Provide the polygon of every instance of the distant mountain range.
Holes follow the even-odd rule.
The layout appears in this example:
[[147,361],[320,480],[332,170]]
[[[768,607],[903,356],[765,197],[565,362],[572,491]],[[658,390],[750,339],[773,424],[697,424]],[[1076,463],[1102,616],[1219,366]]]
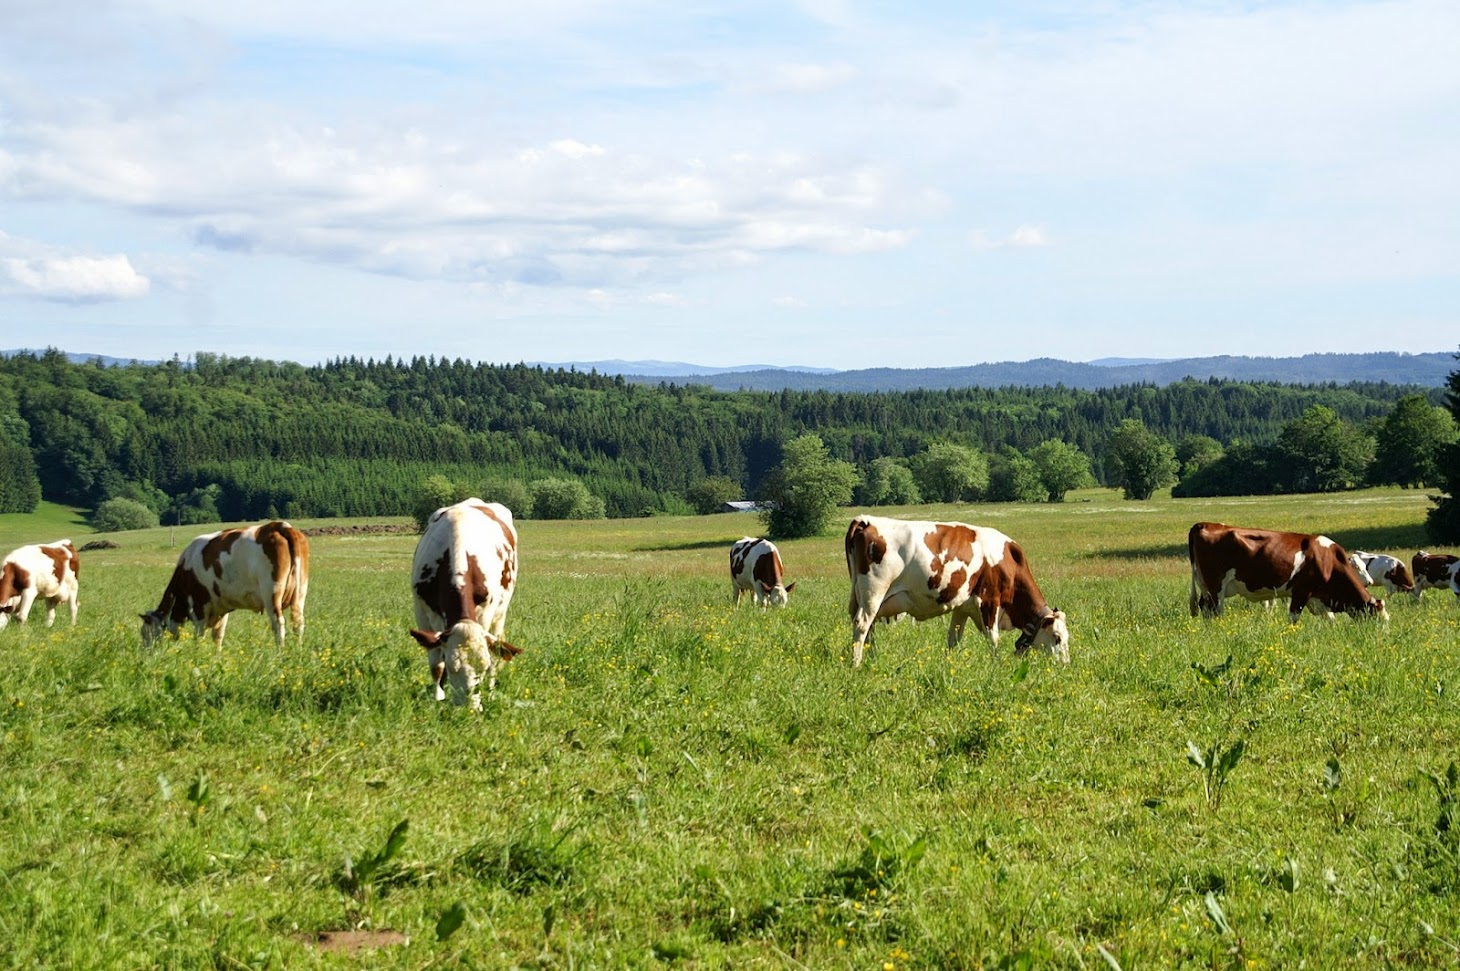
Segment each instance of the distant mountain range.
[[1377,352],[1358,354],[1321,353],[1287,358],[1224,356],[1175,360],[1107,359],[1089,364],[1044,358],[1020,362],[994,363],[948,368],[905,369],[883,368],[816,373],[774,369],[702,374],[662,375],[624,374],[625,380],[655,384],[663,382],[706,385],[721,390],[817,390],[862,392],[983,387],[1060,385],[1088,389],[1147,383],[1162,386],[1189,378],[1296,384],[1345,383],[1363,381],[1430,387],[1444,386],[1448,375],[1460,368],[1456,355],[1448,352],[1418,353]]
[[[695,384],[722,390],[816,390],[864,392],[985,387],[1061,385],[1084,389],[1140,384],[1167,385],[1187,378],[1299,384],[1344,383],[1366,381],[1427,387],[1443,387],[1449,374],[1460,368],[1460,357],[1450,352],[1416,353],[1376,352],[1368,353],[1317,353],[1296,357],[1219,356],[1171,360],[1111,357],[1085,363],[1047,358],[946,368],[840,370],[812,367],[757,365],[711,367],[682,362],[613,360],[527,363],[549,369],[566,368],[623,376],[626,380],[646,384]],[[77,364],[99,359],[105,365],[128,365],[130,359],[68,352],[65,357]],[[0,350],[2,357],[39,350]]]
[[[65,356],[70,363],[86,363],[96,359],[106,366],[119,366],[131,363],[136,359],[114,357],[96,354],[83,354],[66,352]],[[0,351],[0,357],[9,357],[19,354],[27,353],[39,355],[44,353],[44,349],[24,348],[14,348]],[[154,364],[159,362],[152,360],[136,360],[142,364]]]
[[760,364],[725,367],[704,366],[681,362],[670,362],[654,360],[632,361],[614,359],[612,360],[559,362],[530,361],[526,364],[552,369],[561,368],[571,368],[581,371],[595,370],[602,374],[634,375],[641,377],[655,377],[666,376],[675,377],[698,376],[768,371],[816,374],[836,374],[836,369],[793,366],[781,366]]

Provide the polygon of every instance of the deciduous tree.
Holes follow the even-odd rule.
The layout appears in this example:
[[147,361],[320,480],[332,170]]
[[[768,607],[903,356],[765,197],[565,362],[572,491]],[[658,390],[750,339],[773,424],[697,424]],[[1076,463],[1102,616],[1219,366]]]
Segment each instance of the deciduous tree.
[[1119,486],[1127,499],[1149,500],[1156,490],[1175,481],[1178,466],[1174,448],[1167,440],[1150,431],[1140,419],[1124,419],[1111,436],[1107,448],[1116,479],[1115,484]]
[[832,459],[820,436],[809,434],[791,440],[784,445],[782,461],[771,472],[759,495],[767,505],[761,516],[772,538],[791,538],[815,535],[825,527],[838,507],[849,504],[858,479],[855,469],[849,462]]

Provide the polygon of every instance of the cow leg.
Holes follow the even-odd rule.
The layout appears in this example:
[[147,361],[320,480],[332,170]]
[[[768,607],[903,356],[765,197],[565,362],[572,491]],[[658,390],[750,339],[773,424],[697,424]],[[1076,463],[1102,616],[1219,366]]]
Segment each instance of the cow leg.
[[72,626],[76,626],[77,616],[79,602],[78,594],[74,593],[69,597],[69,605],[71,621]]
[[58,602],[57,600],[48,599],[46,602],[46,626],[49,628],[53,627],[55,619]]
[[733,606],[738,607],[740,604],[745,591],[744,588],[732,583],[732,588]]
[[950,651],[957,647],[963,635],[967,617],[961,614],[955,613],[952,618],[950,624],[947,637],[947,647]]
[[220,650],[225,636],[227,623],[229,615],[223,614],[214,621],[209,627],[216,647]]
[[16,611],[16,618],[18,622],[23,624],[27,622],[29,614],[36,598],[37,592],[33,585],[24,590],[21,597],[19,606]]
[[865,646],[870,642],[873,628],[877,615],[877,610],[858,607],[852,612],[853,656],[853,667],[860,667],[863,660]]
[[1001,610],[999,604],[991,600],[979,603],[979,609],[975,615],[982,627],[982,631],[988,640],[992,655],[998,657],[998,644],[1000,632],[1000,622]]
[[290,606],[290,611],[291,625],[295,631],[297,639],[302,646],[305,626],[304,610],[302,600],[296,598]]

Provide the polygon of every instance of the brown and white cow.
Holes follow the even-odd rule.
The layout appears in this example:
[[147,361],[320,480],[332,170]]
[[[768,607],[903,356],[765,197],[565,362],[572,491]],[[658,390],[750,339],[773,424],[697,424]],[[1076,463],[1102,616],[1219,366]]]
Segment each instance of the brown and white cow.
[[499,667],[521,651],[503,639],[506,617],[517,576],[517,536],[510,510],[500,504],[471,498],[433,512],[415,551],[412,574],[416,628],[409,632],[425,650],[437,701],[444,700],[443,678],[451,683],[454,703],[481,709],[480,685],[483,680],[494,690]]
[[1450,589],[1460,598],[1460,558],[1452,554],[1431,554],[1419,550],[1412,559],[1412,563],[1414,582],[1414,594],[1418,599],[1423,590],[1433,588]]
[[21,546],[6,556],[0,566],[0,629],[4,629],[13,613],[19,623],[25,623],[36,599],[43,601],[47,609],[47,626],[53,626],[57,607],[62,604],[68,604],[73,627],[77,618],[79,561],[75,547],[68,538],[50,543]]
[[1260,602],[1289,598],[1289,620],[1295,623],[1305,606],[1314,613],[1372,615],[1388,620],[1384,602],[1372,596],[1341,545],[1322,535],[1234,527],[1201,521],[1192,526],[1187,537],[1191,577],[1189,607],[1191,615],[1220,616],[1226,597],[1237,596]]
[[950,649],[958,644],[970,617],[996,650],[1000,629],[1019,629],[1018,653],[1037,646],[1066,664],[1069,659],[1069,633],[1064,612],[1049,607],[1034,579],[1022,547],[998,530],[955,522],[921,522],[860,515],[851,521],[844,541],[851,588],[848,608],[852,623],[854,667],[860,665],[876,619],[906,614],[918,620],[952,613],[947,642]]
[[1389,555],[1355,551],[1348,558],[1366,587],[1382,586],[1389,597],[1399,592],[1415,594],[1415,585],[1409,569],[1402,560]]
[[309,579],[309,542],[303,533],[287,522],[273,521],[247,527],[227,529],[195,537],[181,552],[158,607],[141,615],[141,635],[144,646],[150,646],[165,632],[177,639],[182,624],[191,621],[197,637],[208,629],[218,647],[223,644],[229,612],[240,609],[263,613],[268,619],[276,641],[282,647],[286,636],[284,615],[287,608],[296,636],[302,641],[304,629],[304,611]]
[[771,541],[759,538],[745,537],[733,544],[730,553],[730,572],[734,602],[737,607],[746,591],[752,593],[755,603],[763,607],[771,606],[785,607],[796,583],[785,584],[783,580],[783,564],[777,547]]

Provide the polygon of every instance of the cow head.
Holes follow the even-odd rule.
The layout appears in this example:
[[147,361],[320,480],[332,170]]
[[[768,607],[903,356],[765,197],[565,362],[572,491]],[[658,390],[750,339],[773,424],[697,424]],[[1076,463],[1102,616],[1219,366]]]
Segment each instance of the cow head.
[[1385,605],[1384,600],[1380,598],[1373,598],[1367,603],[1360,608],[1362,615],[1376,616],[1387,624],[1389,617]]
[[179,635],[179,629],[176,621],[159,610],[152,610],[139,615],[141,620],[141,639],[144,648],[151,647],[164,632],[176,640]]
[[465,619],[444,632],[411,629],[411,636],[426,650],[428,664],[434,684],[436,701],[444,700],[443,679],[451,684],[453,702],[458,705],[468,705],[474,711],[482,708],[480,693],[481,683],[486,680],[488,691],[495,690],[497,673],[500,665],[520,653],[520,649],[491,635],[480,623]]
[[1046,608],[1045,612],[1023,628],[1016,644],[1016,652],[1022,653],[1033,647],[1048,651],[1052,657],[1063,663],[1069,663],[1069,642],[1070,638],[1065,613],[1057,609]]
[[1396,559],[1393,566],[1385,575],[1395,590],[1412,594],[1417,592],[1413,577],[1408,568],[1403,562]]
[[766,605],[776,607],[784,607],[788,605],[789,595],[797,584],[794,582],[788,585],[777,584],[773,586],[762,581],[759,584]]

